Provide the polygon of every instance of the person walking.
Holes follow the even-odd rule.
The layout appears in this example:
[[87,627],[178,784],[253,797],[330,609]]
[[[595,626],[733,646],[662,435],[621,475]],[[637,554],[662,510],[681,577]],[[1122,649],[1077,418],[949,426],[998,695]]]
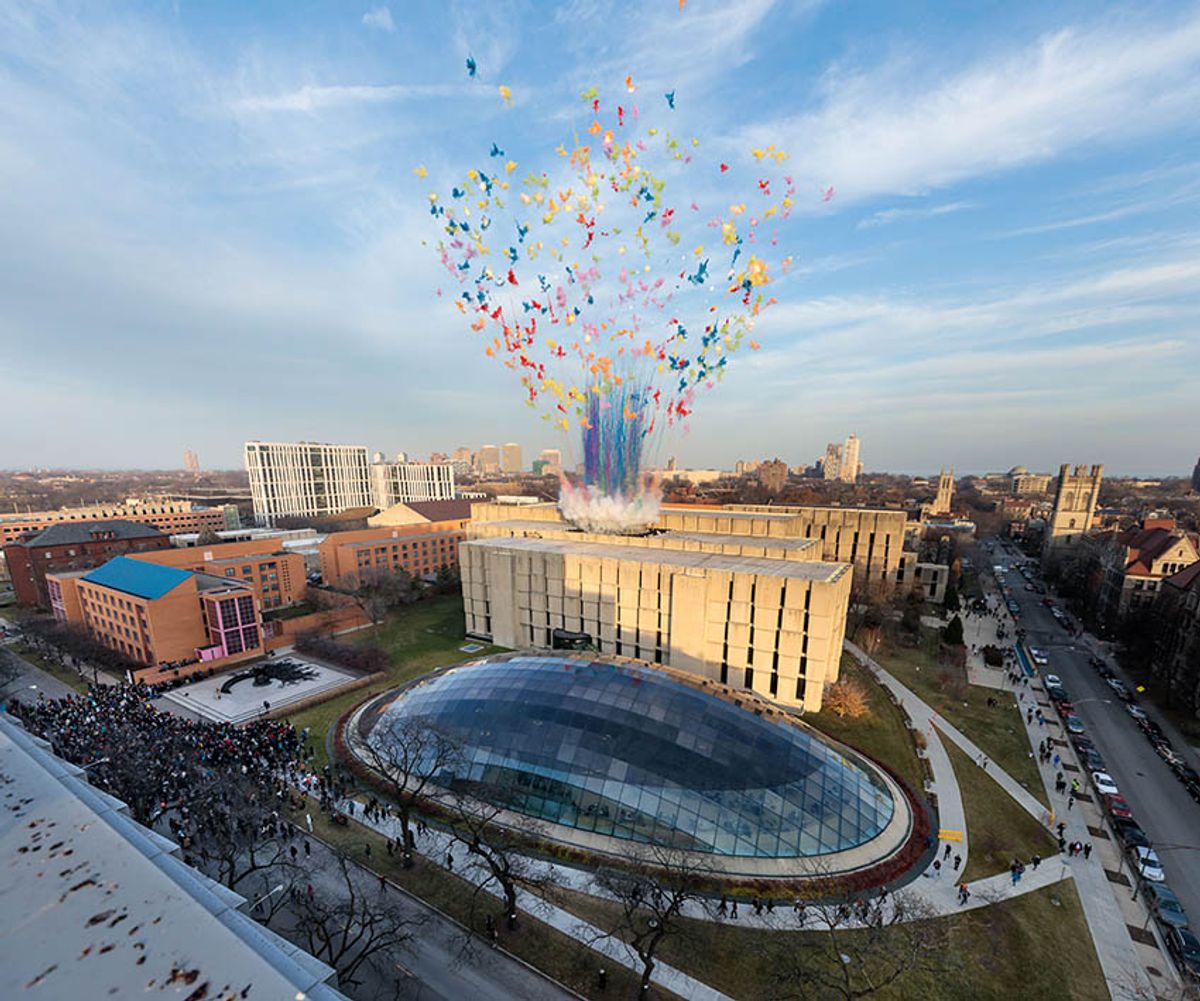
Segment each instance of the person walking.
[[935,860],[933,864],[933,878],[936,880],[940,880],[942,873],[942,865],[940,861]]
[[952,851],[952,847],[949,843],[945,847],[943,858],[945,859],[949,859]]
[[970,892],[966,882],[961,882],[958,889],[959,893],[959,901],[960,905],[966,905],[970,897]]
[[1034,854],[1031,859],[1032,868],[1035,872],[1037,870],[1042,860],[1041,856],[1038,854]]
[[1085,860],[1090,858],[1092,850],[1092,845],[1089,841],[1089,843],[1084,844],[1082,849]]
[[956,873],[959,870],[962,862],[961,854],[956,853],[954,857],[953,864],[953,868]]
[[310,834],[313,833],[313,821],[310,813],[306,813],[306,823],[307,829]]
[[1073,791],[1068,798],[1068,810],[1072,809],[1075,802],[1075,795]]

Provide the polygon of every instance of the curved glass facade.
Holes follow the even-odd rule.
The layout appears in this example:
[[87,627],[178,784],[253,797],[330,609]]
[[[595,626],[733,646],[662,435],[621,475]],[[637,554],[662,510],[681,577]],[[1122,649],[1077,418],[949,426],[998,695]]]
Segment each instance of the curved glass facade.
[[654,669],[629,663],[544,656],[511,656],[458,667],[401,693],[383,713],[368,740],[396,726],[430,726],[450,736],[463,749],[459,759],[435,779],[436,783],[556,824],[624,839],[661,842],[700,852],[775,858],[818,855],[846,850],[870,841],[888,825],[895,808],[890,791],[872,769],[838,751],[812,730],[769,720]]

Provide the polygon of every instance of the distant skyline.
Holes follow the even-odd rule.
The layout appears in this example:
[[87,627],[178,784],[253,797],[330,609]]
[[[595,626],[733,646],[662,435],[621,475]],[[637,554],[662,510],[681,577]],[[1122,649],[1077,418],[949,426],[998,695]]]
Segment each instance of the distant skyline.
[[[343,441],[422,456],[487,441],[520,441],[528,455],[557,446],[573,464],[574,442],[549,432],[435,289],[441,283],[414,165],[457,171],[480,146],[501,139],[529,166],[541,163],[571,123],[581,88],[615,89],[631,73],[647,102],[674,90],[678,130],[698,132],[722,149],[769,141],[791,151],[803,217],[783,238],[799,264],[756,332],[763,350],[736,358],[718,391],[700,398],[689,434],[667,440],[654,460],[729,467],[739,458],[811,463],[829,442],[859,435],[865,470],[1056,470],[1061,462],[1103,462],[1112,474],[1188,476],[1200,451],[1200,115],[1200,6],[1192,3],[841,5],[815,0],[601,3],[446,2],[249,5],[217,1],[198,5],[6,4],[0,16],[0,467],[180,468],[190,447],[204,468],[239,468],[245,439]],[[496,99],[497,83],[512,87],[513,109]],[[479,80],[466,78],[467,54],[479,64]]]

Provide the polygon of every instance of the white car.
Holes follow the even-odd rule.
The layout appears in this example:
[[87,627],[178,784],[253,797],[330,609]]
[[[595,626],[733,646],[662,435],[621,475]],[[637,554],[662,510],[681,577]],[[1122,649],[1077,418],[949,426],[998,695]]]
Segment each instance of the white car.
[[1039,648],[1031,647],[1029,651],[1031,657],[1035,663],[1040,666],[1044,666],[1049,663],[1049,659],[1046,653]]
[[1137,846],[1134,850],[1135,862],[1143,878],[1153,882],[1160,883],[1165,882],[1165,875],[1158,857],[1152,848]]
[[1105,772],[1098,771],[1091,773],[1092,782],[1098,794],[1102,796],[1107,795],[1119,796],[1119,789],[1109,774]]
[[1148,719],[1148,714],[1137,705],[1130,703],[1125,706],[1127,713],[1136,720]]
[[1060,677],[1054,674],[1047,674],[1045,677],[1045,685],[1048,687],[1062,687]]

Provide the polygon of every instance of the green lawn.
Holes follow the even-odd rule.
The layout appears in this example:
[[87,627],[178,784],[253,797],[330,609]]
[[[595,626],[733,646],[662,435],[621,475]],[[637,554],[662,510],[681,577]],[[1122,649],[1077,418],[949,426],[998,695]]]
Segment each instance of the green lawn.
[[[886,1001],[959,1001],[964,998],[1005,1001],[1017,994],[1042,1001],[1088,1001],[1109,996],[1074,885],[1067,881],[986,907],[935,919],[946,937],[935,953],[943,969],[909,974],[870,996]],[[830,964],[829,950],[815,932],[767,932],[721,923],[691,921],[683,935],[663,942],[660,958],[732,997],[749,1000],[804,996],[772,982],[772,972],[779,968],[782,957],[808,953],[812,964]],[[598,925],[612,920],[613,904],[557,890],[562,903]]]
[[1057,844],[1052,834],[1024,810],[981,768],[953,743],[943,737],[943,742],[951,759],[963,800],[970,847],[968,862],[961,878],[969,883],[1007,870],[1013,859],[1017,858],[1027,863],[1035,852],[1049,859],[1057,854]]
[[318,770],[327,763],[325,736],[341,715],[370,695],[379,693],[435,669],[501,650],[497,647],[485,645],[482,651],[470,655],[459,650],[466,642],[462,599],[458,594],[433,598],[396,610],[380,625],[351,634],[351,643],[379,645],[389,653],[391,662],[387,677],[371,685],[298,712],[287,718],[299,729],[308,727],[316,755],[315,766]]
[[[499,918],[503,905],[489,896],[474,898],[474,886],[436,864],[425,861],[406,871],[400,863],[399,856],[388,856],[383,838],[352,821],[347,828],[335,826],[311,803],[308,808],[314,822],[314,834],[323,841],[336,846],[451,917],[478,931],[484,930],[488,912],[498,921],[500,944],[510,952],[587,998],[609,1001],[639,997],[639,977],[572,938],[528,915],[523,915],[515,931],[509,931]],[[659,1001],[678,1001],[675,994],[656,988],[648,996]],[[597,982],[597,970],[604,966],[608,975],[607,988],[600,991]],[[292,812],[293,818],[302,828],[305,810]],[[370,858],[366,857],[364,846],[369,843],[372,847]]]
[[[975,743],[998,765],[1046,806],[1048,801],[1023,723],[1010,693],[967,684],[962,669],[938,664],[936,658],[936,634],[926,629],[919,647],[905,647],[890,639],[873,658]],[[998,698],[999,706],[987,706],[988,697]],[[944,683],[947,675],[955,677],[951,684]]]
[[23,659],[31,663],[41,670],[78,692],[85,694],[88,690],[88,683],[73,669],[60,666],[44,658],[24,644],[20,644],[15,647],[15,652]]
[[843,654],[841,668],[842,675],[862,682],[869,694],[870,713],[857,719],[840,718],[828,710],[815,714],[805,714],[804,721],[824,733],[892,767],[919,793],[923,787],[923,777],[912,736],[898,707],[893,704],[884,688],[848,654]]

